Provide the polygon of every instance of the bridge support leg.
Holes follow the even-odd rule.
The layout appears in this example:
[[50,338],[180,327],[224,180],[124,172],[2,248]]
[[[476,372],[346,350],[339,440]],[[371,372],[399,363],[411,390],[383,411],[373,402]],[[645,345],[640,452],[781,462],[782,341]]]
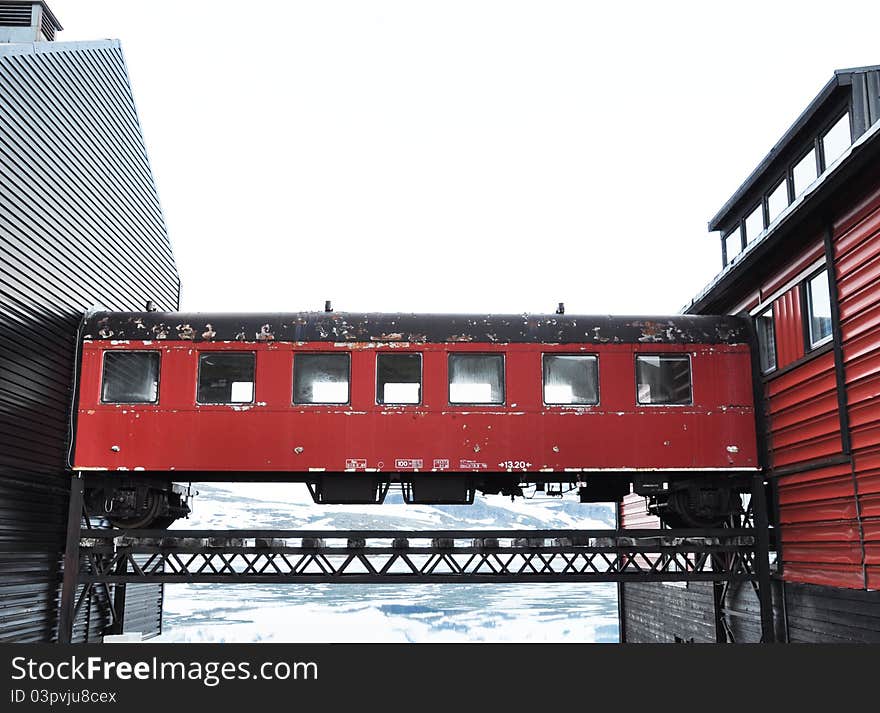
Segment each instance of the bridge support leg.
[[725,613],[725,601],[727,590],[724,582],[715,580],[712,584],[715,615],[715,637],[716,643],[729,643],[726,626]]
[[76,591],[78,582],[80,533],[83,507],[84,484],[82,474],[78,472],[72,477],[71,482],[65,551],[63,561],[63,573],[58,632],[58,643],[68,644],[72,642],[76,605]]
[[[113,611],[113,622],[109,631],[110,634],[124,634],[125,607],[126,603],[126,591],[127,585],[124,583],[116,583],[113,588],[113,598],[110,603]],[[116,574],[122,575],[125,574],[126,565],[124,559],[121,558],[115,569]]]
[[775,635],[769,560],[769,525],[764,478],[762,473],[753,475],[751,490],[752,509],[754,518],[756,567],[757,571],[762,637],[762,643],[775,643]]

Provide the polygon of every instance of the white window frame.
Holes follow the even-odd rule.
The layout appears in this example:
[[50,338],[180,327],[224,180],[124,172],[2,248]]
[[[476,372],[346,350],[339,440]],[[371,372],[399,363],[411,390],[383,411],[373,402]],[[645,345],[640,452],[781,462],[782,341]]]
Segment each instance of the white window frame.
[[[832,341],[834,336],[834,320],[831,302],[832,300],[830,275],[826,266],[810,275],[804,279],[805,316],[807,321],[807,330],[809,345],[809,352],[824,345]],[[829,334],[816,341],[813,338],[813,329],[812,298],[810,282],[821,274],[822,272],[826,272],[826,281],[828,285],[829,308],[831,325]]]

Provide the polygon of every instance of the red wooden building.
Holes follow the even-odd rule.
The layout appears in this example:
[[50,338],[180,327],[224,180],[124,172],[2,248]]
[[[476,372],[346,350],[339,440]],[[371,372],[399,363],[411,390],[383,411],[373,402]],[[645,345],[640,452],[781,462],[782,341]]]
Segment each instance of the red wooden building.
[[[839,70],[708,225],[718,239],[722,271],[683,311],[694,314],[747,314],[754,319],[760,345],[764,419],[763,434],[759,434],[771,487],[777,543],[777,613],[780,633],[790,641],[880,641],[880,591],[880,551],[880,347],[880,81],[880,66]],[[641,621],[646,601],[645,590],[627,586],[623,624],[630,624],[631,640],[699,639],[705,633],[689,627],[686,615],[672,615],[652,626]],[[622,508],[622,521],[628,528],[645,524],[643,502],[631,495]],[[729,601],[718,604],[732,610],[749,608],[741,602]]]

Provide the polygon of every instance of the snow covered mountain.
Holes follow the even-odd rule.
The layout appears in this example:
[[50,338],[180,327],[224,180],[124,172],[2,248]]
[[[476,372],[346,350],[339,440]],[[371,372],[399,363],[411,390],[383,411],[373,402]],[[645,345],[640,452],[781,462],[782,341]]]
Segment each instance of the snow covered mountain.
[[[566,641],[618,641],[616,586],[612,584],[583,584],[277,585],[210,585],[166,585],[164,635],[152,641]],[[175,529],[231,529],[235,528],[326,529],[601,529],[614,527],[614,514],[611,506],[581,504],[573,497],[513,501],[502,496],[479,496],[470,506],[424,506],[404,504],[398,492],[390,492],[383,506],[315,506],[303,485],[293,484],[200,484],[191,518],[176,523]]]
[[571,494],[563,498],[546,497],[529,500],[518,498],[514,501],[504,496],[477,496],[473,505],[431,506],[405,504],[399,492],[392,490],[383,505],[314,505],[304,485],[283,483],[197,484],[198,492],[190,518],[176,522],[173,529],[250,528],[301,529],[471,529],[512,528],[601,529],[614,527],[614,510],[606,504],[580,504]]

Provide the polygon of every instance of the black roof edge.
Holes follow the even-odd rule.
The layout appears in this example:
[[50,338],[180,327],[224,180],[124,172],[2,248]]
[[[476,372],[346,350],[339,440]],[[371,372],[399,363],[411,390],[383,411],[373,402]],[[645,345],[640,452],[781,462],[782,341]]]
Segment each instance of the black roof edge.
[[869,71],[868,67],[850,70],[838,70],[803,111],[794,122],[731,197],[708,223],[709,232],[720,230],[725,221],[771,165],[807,123],[817,115],[822,107],[826,103],[839,87],[849,84],[847,80],[848,75],[860,71]]
[[866,66],[838,69],[834,71],[835,75],[848,75],[876,71],[880,71],[880,65],[870,65]]
[[731,344],[748,342],[748,321],[729,315],[695,315],[629,316],[557,314],[429,314],[318,312],[281,313],[207,313],[103,312],[86,313],[81,332],[83,341],[154,341],[227,342],[381,342],[435,343],[452,342],[497,343],[571,343],[575,344],[640,343]]
[[751,274],[752,268],[761,263],[777,243],[797,233],[801,226],[812,217],[821,216],[826,201],[831,200],[850,180],[871,165],[880,155],[880,129],[876,124],[853,143],[852,153],[821,181],[814,191],[808,192],[803,204],[797,205],[789,215],[783,215],[779,223],[754,245],[749,247],[742,257],[721,272],[680,311],[684,314],[716,313],[719,297],[745,276]]

